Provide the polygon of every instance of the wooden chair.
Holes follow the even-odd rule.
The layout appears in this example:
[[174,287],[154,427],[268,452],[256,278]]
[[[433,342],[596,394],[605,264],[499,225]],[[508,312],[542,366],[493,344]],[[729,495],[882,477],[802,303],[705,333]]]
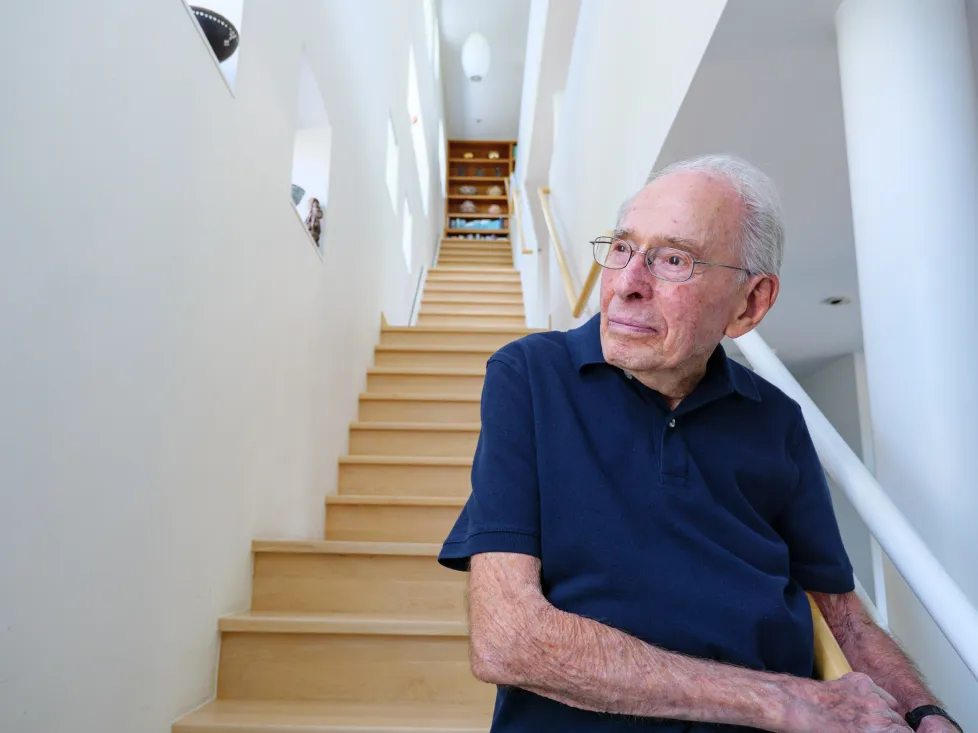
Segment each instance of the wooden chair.
[[835,680],[852,671],[852,669],[820,610],[810,594],[807,594],[812,614],[814,630],[815,673],[816,679],[825,680]]

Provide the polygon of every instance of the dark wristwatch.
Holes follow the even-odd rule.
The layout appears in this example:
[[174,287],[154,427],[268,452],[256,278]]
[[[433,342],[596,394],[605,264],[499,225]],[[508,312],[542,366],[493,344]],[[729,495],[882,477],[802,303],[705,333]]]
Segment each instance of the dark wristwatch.
[[963,729],[947,712],[940,707],[932,705],[927,705],[915,708],[906,714],[905,719],[909,726],[915,731],[920,727],[921,722],[926,716],[935,715],[945,718],[962,733]]

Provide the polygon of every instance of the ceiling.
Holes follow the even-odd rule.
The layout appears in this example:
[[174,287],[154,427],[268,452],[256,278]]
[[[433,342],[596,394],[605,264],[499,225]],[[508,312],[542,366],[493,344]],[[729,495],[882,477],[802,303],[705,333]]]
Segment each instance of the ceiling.
[[[441,39],[441,63],[447,122],[447,136],[452,139],[515,140],[518,133],[530,0],[441,0],[439,12]],[[461,68],[461,53],[464,42],[470,33],[479,31],[488,40],[491,56],[490,70],[481,82],[471,82]]]

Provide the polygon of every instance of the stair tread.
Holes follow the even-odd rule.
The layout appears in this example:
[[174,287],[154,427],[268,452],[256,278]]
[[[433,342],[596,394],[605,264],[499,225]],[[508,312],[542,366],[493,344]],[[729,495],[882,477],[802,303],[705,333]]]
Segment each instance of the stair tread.
[[363,392],[359,395],[360,400],[375,401],[407,401],[430,402],[470,402],[479,403],[481,399],[480,395],[460,394],[437,394],[392,392],[388,393],[380,392]]
[[529,334],[546,332],[546,329],[536,329],[507,326],[475,325],[471,326],[385,326],[382,332],[397,333],[450,333],[454,334],[477,333],[510,334],[529,335]]
[[422,422],[393,422],[371,421],[355,421],[351,423],[351,430],[362,430],[366,431],[373,430],[399,431],[474,432],[480,432],[481,424],[477,422],[450,423]]
[[367,374],[388,375],[423,375],[446,376],[485,376],[485,370],[459,367],[419,367],[398,366],[394,367],[370,367]]
[[375,351],[394,353],[409,353],[413,352],[434,353],[473,354],[487,354],[492,355],[498,349],[491,347],[463,346],[455,345],[412,345],[401,344],[397,345],[379,345],[375,347]]
[[314,540],[253,540],[252,545],[252,552],[291,554],[363,555],[377,555],[437,557],[442,545],[436,543],[377,542]]
[[341,494],[339,495],[327,495],[326,500],[327,505],[415,506],[456,507],[461,508],[467,502],[465,497],[422,496],[352,494]]
[[431,272],[456,273],[461,272],[492,273],[519,274],[515,267],[507,267],[487,265],[459,265],[454,263],[447,265],[438,265],[430,270]]
[[487,733],[492,715],[492,706],[435,703],[349,702],[320,702],[233,700],[215,700],[176,722],[173,733],[194,733],[210,730],[232,733],[382,733]]
[[419,636],[465,636],[469,633],[467,621],[457,613],[409,612],[386,613],[382,612],[347,612],[248,611],[219,618],[219,630],[223,632],[338,634],[396,635]]
[[473,459],[460,457],[401,456],[356,454],[340,456],[338,460],[342,464],[376,464],[399,465],[435,465],[470,466]]

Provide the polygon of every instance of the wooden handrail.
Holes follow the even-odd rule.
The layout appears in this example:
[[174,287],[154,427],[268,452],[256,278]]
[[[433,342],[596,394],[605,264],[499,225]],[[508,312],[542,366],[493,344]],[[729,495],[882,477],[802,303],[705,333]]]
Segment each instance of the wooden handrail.
[[817,679],[828,681],[838,679],[852,671],[851,667],[820,610],[811,595],[807,594],[812,614],[814,633],[815,675]]
[[567,261],[566,254],[562,246],[549,200],[550,188],[539,188],[538,192],[544,216],[560,271],[562,279],[573,317],[579,317],[589,299],[600,274],[601,267],[595,260],[592,264],[580,293],[576,294],[572,276]]
[[526,248],[526,238],[523,232],[522,222],[519,203],[519,190],[512,175],[506,182],[507,193],[509,197],[509,210],[514,221],[514,225],[511,230],[515,230],[519,238],[520,250],[523,255],[533,254],[533,250]]

